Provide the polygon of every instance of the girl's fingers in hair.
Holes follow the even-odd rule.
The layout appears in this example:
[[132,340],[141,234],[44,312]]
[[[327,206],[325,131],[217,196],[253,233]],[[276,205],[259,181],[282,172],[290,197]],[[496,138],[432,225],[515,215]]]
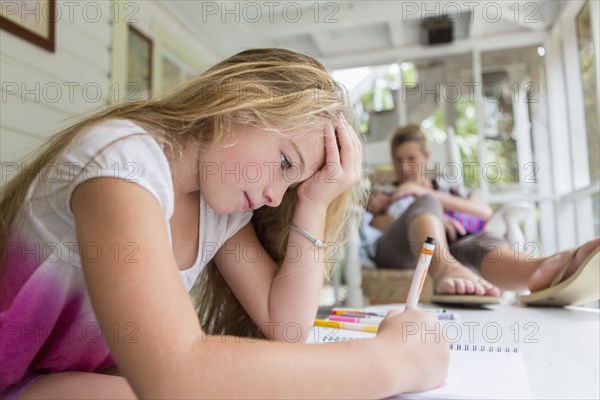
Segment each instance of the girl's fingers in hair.
[[325,131],[325,147],[326,155],[325,164],[324,168],[328,168],[330,163],[336,164],[340,164],[340,155],[338,149],[338,144],[336,138],[336,133],[334,127],[327,127]]
[[352,143],[351,142],[348,134],[347,129],[343,122],[341,115],[336,118],[335,123],[335,130],[337,139],[339,143],[339,151],[340,159],[342,166],[347,162],[351,152]]
[[315,179],[310,179],[302,183],[298,191],[300,197],[307,200],[329,204],[333,199],[356,183],[360,178],[362,151],[360,149],[360,143],[351,136],[356,136],[351,126],[341,117],[336,118],[333,125],[325,127],[324,131],[325,163],[320,170],[316,172]]
[[342,123],[345,125],[348,131],[350,139],[355,146],[361,147],[361,144],[359,139],[351,125],[342,114],[341,119]]
[[348,121],[344,118],[345,123],[348,125],[350,136],[352,140],[355,145],[354,149],[355,153],[355,174],[359,180],[362,172],[362,144],[358,136]]
[[341,152],[342,162],[345,162],[347,164],[352,162],[354,158],[355,148],[355,144],[352,139],[353,134],[351,128],[346,122],[342,115],[339,119],[339,127],[342,133],[343,139],[343,146]]
[[362,155],[362,146],[354,130],[342,114],[339,119],[339,127],[342,127],[343,135],[345,139],[344,144],[341,150],[342,154],[341,155],[345,170],[352,173],[352,178],[359,177],[361,171]]

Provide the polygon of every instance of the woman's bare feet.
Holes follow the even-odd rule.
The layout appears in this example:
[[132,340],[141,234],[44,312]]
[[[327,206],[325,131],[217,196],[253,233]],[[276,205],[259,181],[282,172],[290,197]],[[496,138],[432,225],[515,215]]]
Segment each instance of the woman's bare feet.
[[494,296],[496,297],[500,295],[500,290],[496,287],[468,268],[457,261],[446,262],[433,266],[431,272],[434,282],[434,294],[470,294],[480,296]]
[[[565,263],[569,260],[569,258],[576,249],[574,248],[569,250],[557,253],[542,260],[537,268],[528,281],[528,287],[531,292],[535,292],[549,287],[552,281]],[[600,245],[600,238],[596,238],[584,244],[578,252],[565,273],[561,281],[566,279],[574,273],[581,264],[588,256],[593,251]]]

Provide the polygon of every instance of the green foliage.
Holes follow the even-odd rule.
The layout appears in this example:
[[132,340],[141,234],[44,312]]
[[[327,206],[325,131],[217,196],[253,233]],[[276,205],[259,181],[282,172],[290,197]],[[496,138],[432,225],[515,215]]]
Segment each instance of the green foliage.
[[361,95],[360,96],[360,101],[362,104],[363,111],[368,113],[373,111],[374,99],[374,95],[375,91],[374,87],[369,90]]
[[402,81],[405,87],[410,87],[416,85],[418,81],[418,73],[417,69],[413,63],[404,63],[401,69]]
[[[470,163],[479,163],[479,155],[477,150],[478,142],[476,112],[476,106],[474,102],[467,99],[460,99],[456,104],[455,110],[456,112],[456,141],[459,148],[460,154],[463,164]],[[473,174],[471,168],[463,168],[463,180],[465,185],[471,188],[477,188],[479,185],[479,173]]]

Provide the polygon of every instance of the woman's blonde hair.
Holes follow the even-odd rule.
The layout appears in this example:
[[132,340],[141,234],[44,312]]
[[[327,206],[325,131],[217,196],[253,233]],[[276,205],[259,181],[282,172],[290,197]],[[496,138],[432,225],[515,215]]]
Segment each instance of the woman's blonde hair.
[[[26,167],[2,188],[0,196],[0,235],[2,243],[0,259],[4,265],[9,232],[32,184],[40,172],[47,168],[79,133],[95,124],[108,119],[127,119],[151,129],[151,135],[180,154],[187,143],[198,144],[201,152],[205,152],[222,141],[234,123],[262,127],[276,134],[284,134],[290,128],[331,126],[336,116],[342,113],[349,115],[349,104],[343,87],[333,80],[321,63],[306,55],[285,49],[266,48],[246,50],[224,60],[200,75],[161,96],[147,100],[115,104],[54,135]],[[196,283],[194,291],[202,326],[208,333],[222,333],[252,336],[262,336],[234,296],[212,261],[206,267]],[[293,216],[296,200],[295,190],[288,190],[279,208],[264,207],[254,212],[252,223],[262,244],[278,265],[283,262],[289,230],[288,226]],[[330,202],[327,212],[325,241],[340,245],[346,242],[355,221],[350,209],[364,204],[365,194],[363,187],[359,183]],[[327,262],[326,266],[327,276],[331,273],[334,262]],[[305,129],[309,132],[318,130]]]

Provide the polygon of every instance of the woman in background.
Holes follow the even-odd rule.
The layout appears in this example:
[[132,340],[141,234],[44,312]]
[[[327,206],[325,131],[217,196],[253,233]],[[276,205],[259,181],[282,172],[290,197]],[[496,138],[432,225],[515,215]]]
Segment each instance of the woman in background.
[[[492,215],[492,209],[472,196],[469,190],[459,184],[450,184],[441,179],[430,179],[425,172],[429,157],[425,135],[417,124],[398,128],[391,140],[391,151],[395,174],[398,180],[395,191],[390,194],[375,192],[370,197],[367,210],[372,214],[368,218],[369,226],[377,229],[370,245],[372,257],[379,268],[410,269],[415,267],[421,244],[429,236],[434,237],[438,242],[429,270],[434,282],[434,294],[445,294],[491,296],[499,296],[500,289],[539,291],[567,280],[581,267],[598,268],[598,254],[600,238],[589,241],[577,249],[573,249],[542,258],[534,258],[525,253],[513,250],[506,241],[482,230],[486,220]],[[584,294],[585,302],[598,299],[599,294],[597,288]],[[588,262],[596,255],[594,263]]]

